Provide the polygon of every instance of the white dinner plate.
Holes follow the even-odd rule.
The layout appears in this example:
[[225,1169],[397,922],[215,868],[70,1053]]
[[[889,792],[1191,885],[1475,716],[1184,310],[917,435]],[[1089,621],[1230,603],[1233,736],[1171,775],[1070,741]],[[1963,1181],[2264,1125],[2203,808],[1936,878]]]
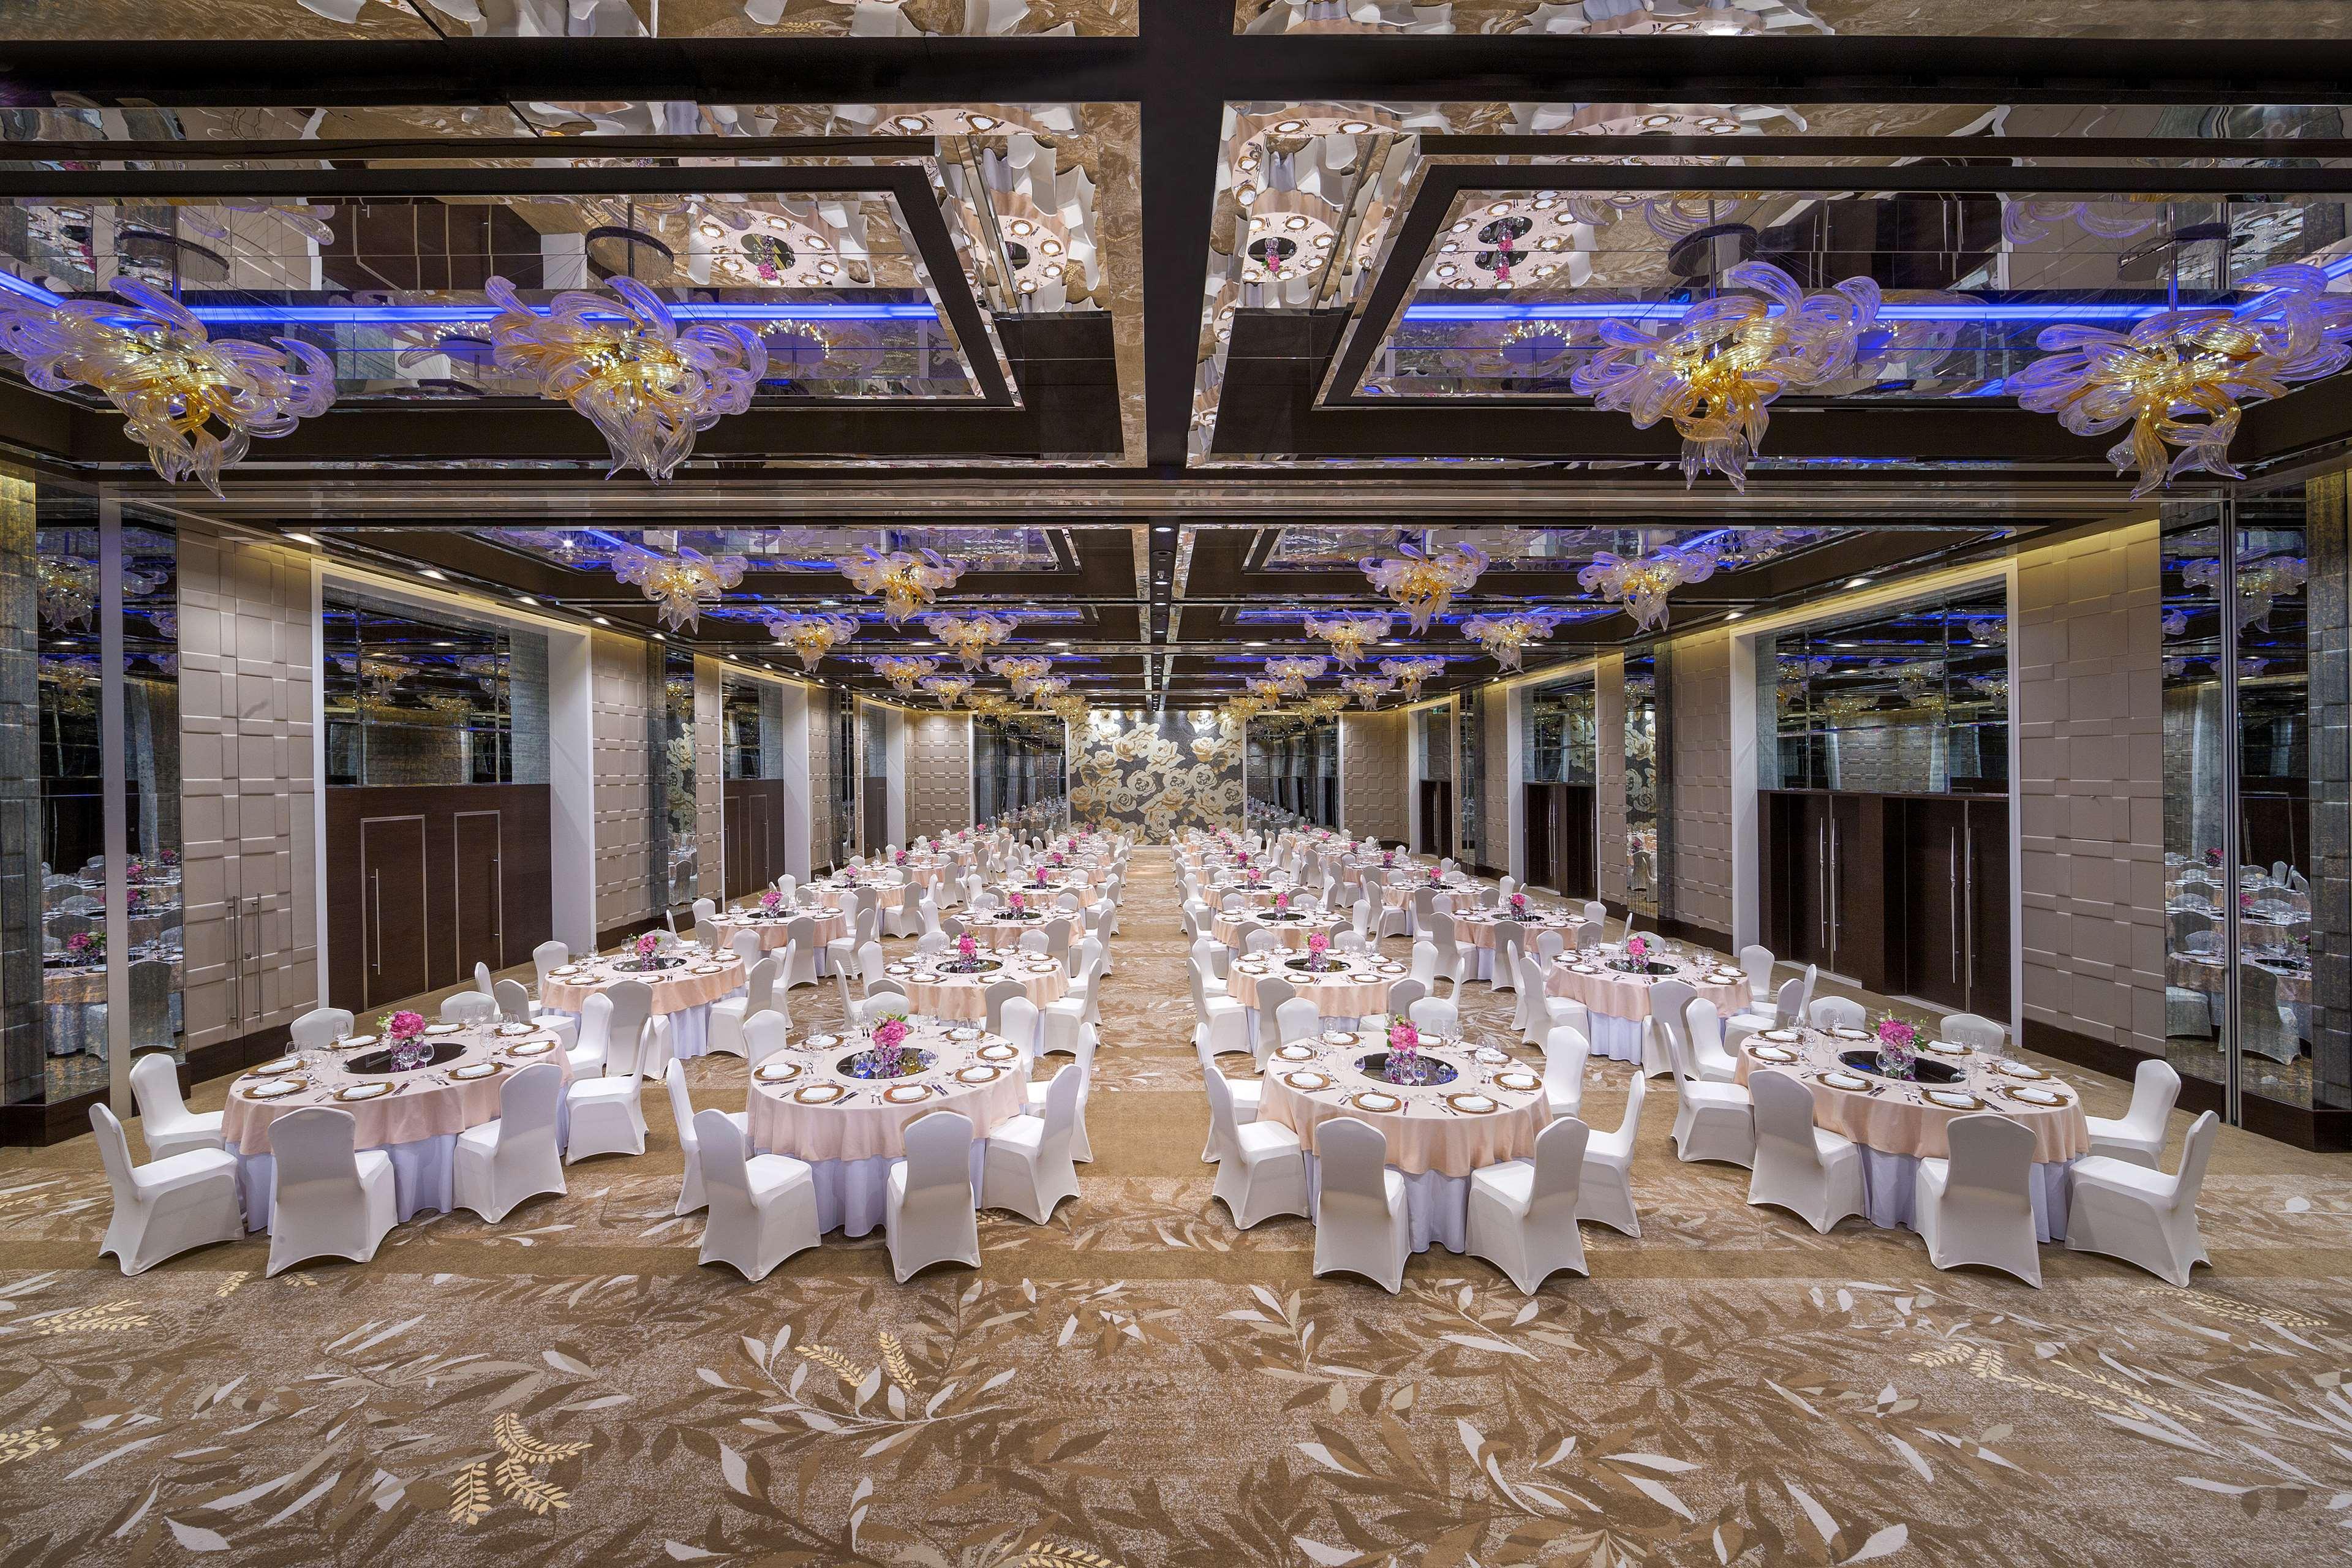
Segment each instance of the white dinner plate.
[[1800,1032],[1793,1028],[1776,1028],[1760,1031],[1760,1037],[1766,1040],[1788,1043],[1796,1043],[1801,1038]]
[[367,1101],[391,1094],[394,1085],[378,1082],[347,1086],[337,1092],[336,1098],[340,1100],[352,1102]]
[[1467,1092],[1458,1092],[1445,1096],[1447,1103],[1456,1110],[1470,1114],[1487,1114],[1498,1109],[1498,1103],[1485,1095]]
[[909,1104],[919,1102],[929,1097],[932,1091],[928,1085],[899,1083],[889,1086],[883,1090],[883,1099],[891,1104]]
[[551,976],[566,976],[579,973],[581,966],[574,964],[567,964],[551,968],[549,972]]
[[1350,1097],[1350,1103],[1360,1109],[1377,1113],[1391,1113],[1402,1109],[1403,1101],[1400,1097],[1380,1090],[1360,1090]]
[[1496,1074],[1494,1081],[1497,1087],[1511,1092],[1530,1092],[1541,1087],[1541,1080],[1534,1074],[1523,1071],[1510,1071]]
[[1970,1110],[1981,1108],[1983,1102],[1975,1095],[1963,1091],[1940,1089],[1931,1089],[1926,1091],[1926,1099],[1939,1107],[1953,1110]]
[[828,1104],[842,1098],[847,1090],[838,1083],[818,1082],[805,1085],[795,1090],[793,1097],[797,1102],[809,1105]]
[[449,1076],[454,1079],[472,1081],[488,1077],[499,1070],[497,1062],[481,1062],[466,1066],[453,1070]]
[[278,1075],[293,1071],[300,1066],[299,1058],[289,1056],[265,1064],[252,1069],[254,1074],[266,1077]]
[[984,1061],[1003,1063],[1018,1059],[1020,1053],[1016,1047],[1008,1043],[997,1042],[979,1047],[974,1055]]
[[798,1077],[803,1069],[799,1064],[789,1062],[767,1062],[756,1069],[753,1076],[761,1081],[770,1083],[787,1082]]
[[834,1046],[838,1043],[838,1036],[828,1034],[817,1034],[807,1037],[803,1043],[806,1047],[814,1049],[824,1049]]
[[1867,1089],[1870,1086],[1869,1080],[1858,1075],[1845,1072],[1832,1072],[1822,1075],[1822,1081],[1834,1088],[1845,1090],[1857,1090]]
[[954,1076],[958,1082],[971,1085],[984,1084],[994,1081],[1003,1071],[1003,1068],[983,1064],[975,1064],[958,1069]]
[[306,1086],[302,1081],[280,1079],[266,1081],[244,1090],[247,1099],[257,1100],[275,1100],[300,1092]]
[[1310,1047],[1294,1043],[1285,1045],[1277,1048],[1274,1054],[1276,1058],[1286,1061],[1297,1062],[1312,1060],[1316,1054]]
[[1841,1026],[1829,1031],[1836,1037],[1848,1040],[1865,1041],[1871,1037],[1866,1030]]
[[1927,1042],[1924,1047],[1926,1051],[1938,1055],[1951,1056],[1968,1054],[1970,1048],[1962,1043],[1937,1040]]
[[349,1037],[340,1043],[344,1049],[353,1049],[374,1044],[376,1037],[373,1034]]
[[1484,1065],[1497,1066],[1507,1062],[1511,1059],[1508,1053],[1497,1047],[1483,1046],[1476,1048],[1475,1055],[1477,1061]]
[[455,1023],[436,1023],[427,1025],[424,1031],[425,1035],[435,1037],[444,1037],[459,1032],[465,1026]]
[[1283,1081],[1294,1089],[1303,1092],[1315,1092],[1329,1088],[1332,1081],[1328,1075],[1316,1071],[1300,1071],[1285,1075]]
[[1322,1031],[1321,1037],[1328,1045],[1343,1046],[1352,1043],[1356,1037],[1352,1032],[1338,1029]]
[[555,1048],[556,1042],[552,1040],[525,1041],[509,1048],[507,1054],[512,1057],[534,1057],[546,1054]]
[[2056,1106],[2065,1103],[2065,1097],[2053,1089],[2031,1086],[2012,1088],[2009,1092],[2011,1098],[2026,1103],[2042,1106]]
[[1751,1053],[1761,1059],[1780,1063],[1790,1063],[1799,1059],[1797,1053],[1780,1047],[1768,1045],[1750,1047]]
[[1994,1064],[1995,1069],[2005,1076],[2024,1080],[2039,1080],[2049,1076],[2041,1069],[2021,1062],[2010,1061],[2000,1061]]
[[533,1032],[533,1026],[527,1023],[515,1021],[507,1021],[499,1024],[497,1028],[498,1035],[502,1037],[519,1037],[530,1035]]
[[693,965],[690,973],[699,975],[706,975],[719,973],[723,966],[714,963],[706,963]]

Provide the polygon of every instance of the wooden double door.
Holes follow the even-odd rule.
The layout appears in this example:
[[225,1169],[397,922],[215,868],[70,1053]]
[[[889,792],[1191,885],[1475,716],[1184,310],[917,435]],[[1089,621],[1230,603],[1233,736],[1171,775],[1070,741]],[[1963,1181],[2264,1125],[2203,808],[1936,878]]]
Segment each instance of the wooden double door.
[[1906,994],[1940,1005],[2006,1020],[2010,1011],[2009,865],[2006,800],[1916,797],[1901,802],[1906,896],[1902,922]]
[[771,884],[787,869],[782,826],[785,787],[782,780],[728,779],[723,785],[722,828],[725,896],[730,899],[743,898]]
[[1453,787],[1451,780],[1425,779],[1420,782],[1420,841],[1416,852],[1435,857],[1447,857],[1453,854]]
[[1591,784],[1539,783],[1523,785],[1523,855],[1527,880],[1534,886],[1551,889],[1566,899],[1590,900],[1598,897],[1596,799]]

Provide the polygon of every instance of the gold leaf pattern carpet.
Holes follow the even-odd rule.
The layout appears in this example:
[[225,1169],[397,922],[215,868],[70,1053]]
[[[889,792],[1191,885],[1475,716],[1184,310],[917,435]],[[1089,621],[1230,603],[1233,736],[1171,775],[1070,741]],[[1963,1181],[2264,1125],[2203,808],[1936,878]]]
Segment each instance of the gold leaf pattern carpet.
[[[2311,1563],[2352,1547],[2352,1182],[2347,1163],[2227,1132],[2205,1191],[2204,1232],[2218,1266],[2182,1292],[2116,1262],[2045,1248],[2041,1292],[1985,1271],[1936,1272],[1915,1235],[1846,1222],[1829,1237],[1745,1201],[1745,1173],[1672,1159],[1670,1100],[1653,1099],[1635,1173],[1643,1237],[1586,1227],[1593,1278],[1557,1277],[1531,1301],[1484,1263],[1436,1250],[1414,1258],[1402,1296],[1311,1275],[1312,1229],[1292,1219],[1238,1233],[1210,1193],[1181,933],[1165,853],[1139,850],[1108,983],[1082,1194],[1045,1226],[984,1214],[983,1266],[891,1283],[880,1238],[831,1238],[756,1286],[694,1263],[699,1220],[670,1216],[681,1164],[658,1086],[649,1086],[650,1153],[572,1166],[570,1191],[487,1227],[469,1215],[419,1216],[365,1265],[316,1264],[266,1281],[261,1237],[184,1257],[132,1280],[96,1256],[109,1200],[91,1141],[0,1154],[0,1563],[887,1564],[907,1568],[1176,1564],[2078,1564]],[[706,1058],[688,1066],[700,1104],[740,1103],[741,1061]],[[1629,1068],[1601,1064],[1586,1097],[1595,1125],[1614,1126]],[[1498,1033],[1512,998],[1471,984],[1465,1021]],[[837,1022],[831,988],[792,994],[796,1027]],[[2103,1113],[2121,1108],[2123,1086],[2065,1068]]]

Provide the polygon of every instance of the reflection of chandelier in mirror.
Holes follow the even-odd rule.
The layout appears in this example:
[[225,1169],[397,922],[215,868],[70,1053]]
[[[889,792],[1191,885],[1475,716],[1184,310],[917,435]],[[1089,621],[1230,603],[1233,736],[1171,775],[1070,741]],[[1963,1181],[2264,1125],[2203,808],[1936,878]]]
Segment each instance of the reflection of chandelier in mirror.
[[969,676],[931,674],[919,679],[919,685],[937,699],[943,709],[952,709],[971,692],[976,682]]
[[968,705],[971,711],[982,718],[1001,722],[1022,712],[1020,705],[1001,692],[982,692],[970,698]]
[[2163,635],[2168,637],[2179,637],[2187,633],[2190,618],[2189,613],[2185,607],[2168,610],[2163,615],[2160,625]]
[[937,659],[918,656],[880,655],[868,658],[870,667],[890,682],[895,690],[901,695],[912,694],[918,681],[937,673],[940,667]]
[[[2200,470],[2232,479],[2244,477],[2229,460],[2228,449],[2242,418],[2241,404],[2282,396],[2289,384],[2331,375],[2352,361],[2352,296],[2330,295],[2328,275],[2316,266],[2291,265],[2258,271],[2237,285],[2249,301],[2239,306],[2160,310],[2138,321],[2126,335],[2071,322],[2048,327],[2036,341],[2049,353],[2010,378],[2009,388],[2028,411],[2056,415],[2064,429],[2094,437],[2129,424],[2131,429],[2105,454],[2118,474],[2137,472],[2134,497],[2148,494],[2185,471]],[[2168,446],[2180,449],[2168,461]]]
[[[2276,600],[2299,593],[2309,580],[2308,563],[2300,557],[2279,555],[2242,562],[2236,575],[2241,625],[2266,629]],[[2219,598],[2221,574],[2221,562],[2216,558],[2185,562],[2181,570],[2185,584]]]
[[968,568],[965,562],[948,559],[928,549],[918,553],[900,550],[884,555],[867,545],[860,557],[845,559],[835,564],[858,591],[877,595],[882,600],[886,619],[893,627],[900,625],[910,616],[932,604],[938,593],[953,585]]
[[124,416],[126,432],[147,448],[155,471],[169,482],[193,477],[218,497],[220,471],[244,459],[251,439],[284,437],[305,418],[324,414],[335,400],[337,385],[333,363],[323,352],[297,339],[278,338],[275,349],[239,339],[211,340],[205,326],[174,300],[126,275],[112,284],[124,303],[104,300],[45,302],[12,294],[0,298],[0,348],[21,361],[27,382],[46,391],[66,391],[79,384],[96,389]]
[[1390,595],[1408,616],[1413,632],[1425,635],[1433,618],[1445,611],[1454,595],[1467,591],[1486,569],[1489,559],[1485,552],[1467,543],[1458,543],[1425,554],[1409,544],[1399,544],[1396,557],[1364,557],[1359,563],[1371,584]]
[[1970,643],[1981,647],[1999,647],[2006,645],[2008,630],[2006,619],[1997,617],[1969,618],[1965,625]]
[[1393,622],[1389,615],[1348,615],[1324,618],[1309,615],[1304,620],[1305,634],[1330,644],[1334,659],[1341,669],[1355,669],[1364,651],[1388,636]]
[[1276,682],[1283,694],[1290,696],[1305,696],[1307,681],[1322,677],[1328,668],[1328,659],[1318,657],[1281,656],[1265,660],[1265,676]]
[[1025,655],[993,658],[987,662],[992,672],[1009,682],[1015,696],[1025,699],[1033,689],[1034,682],[1044,678],[1051,669],[1051,659],[1044,656]]
[[508,279],[494,275],[484,281],[485,294],[502,312],[487,327],[496,366],[535,380],[541,397],[567,403],[604,436],[613,459],[608,474],[634,466],[656,482],[666,481],[692,451],[696,436],[726,416],[745,413],[767,369],[767,353],[760,337],[735,323],[699,323],[681,331],[667,305],[646,286],[624,275],[606,279],[612,295],[575,290],[557,294],[544,315],[521,303]]
[[1268,676],[1249,679],[1244,682],[1244,690],[1261,704],[1260,712],[1265,712],[1278,708],[1283,698],[1288,694],[1281,680]]
[[1392,689],[1395,683],[1393,677],[1376,674],[1360,674],[1346,678],[1340,684],[1348,693],[1357,699],[1362,708],[1371,710],[1378,708],[1381,699]]
[[750,564],[742,556],[709,557],[689,548],[681,548],[676,555],[634,547],[623,547],[613,554],[613,570],[619,582],[639,586],[647,599],[656,605],[660,621],[671,630],[697,627],[704,605],[719,603],[725,591],[740,584]]
[[2009,680],[2006,675],[1970,677],[1970,685],[1979,697],[1988,702],[1998,703],[2006,702],[2009,691]]
[[1022,683],[1015,682],[1015,691],[1041,710],[1052,710],[1055,701],[1070,692],[1070,677],[1048,674],[1027,682],[1027,690],[1022,690]]
[[1872,696],[1852,693],[1840,693],[1822,698],[1814,706],[1834,724],[1846,724],[1877,710],[1877,699]]
[[1520,669],[1523,649],[1529,644],[1548,637],[1560,618],[1557,613],[1543,610],[1471,617],[1463,624],[1464,636],[1479,643],[1504,670]]
[[96,660],[80,658],[42,658],[37,662],[38,679],[55,688],[54,707],[58,711],[79,715],[94,711],[98,668]]
[[1237,731],[1270,705],[1266,700],[1253,694],[1229,699],[1222,707],[1219,713],[1220,724],[1227,731]]
[[1803,657],[1783,657],[1778,661],[1781,677],[1801,679],[1817,679],[1828,674],[1833,666],[1833,660],[1826,656],[1807,656]]
[[1403,699],[1408,702],[1418,700],[1423,681],[1444,672],[1446,661],[1443,656],[1422,655],[1382,658],[1379,664],[1379,671],[1402,684]]
[[1621,602],[1638,628],[1648,632],[1664,625],[1668,619],[1668,595],[1675,587],[1704,581],[1712,576],[1717,563],[1714,555],[1706,550],[1666,546],[1651,555],[1629,558],[1601,551],[1578,575],[1579,585],[1610,602]]
[[1004,642],[1018,626],[1017,617],[982,612],[966,617],[943,613],[925,617],[923,626],[945,647],[957,656],[966,669],[977,669],[982,667],[988,649]]
[[40,556],[37,570],[38,614],[43,624],[52,629],[63,629],[88,625],[98,596],[96,563],[71,556]]
[[765,628],[772,637],[792,647],[805,670],[814,670],[834,647],[855,638],[858,624],[855,616],[844,614],[784,614],[768,622]]

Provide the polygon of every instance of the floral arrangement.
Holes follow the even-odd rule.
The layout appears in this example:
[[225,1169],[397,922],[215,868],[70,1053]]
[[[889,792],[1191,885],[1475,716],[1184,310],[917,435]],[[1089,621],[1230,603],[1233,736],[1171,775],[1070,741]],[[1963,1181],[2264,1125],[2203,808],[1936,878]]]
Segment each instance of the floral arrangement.
[[1289,894],[1286,891],[1277,891],[1273,897],[1273,908],[1279,912],[1286,912],[1289,906]]
[[761,897],[761,907],[764,914],[772,917],[777,914],[783,907],[783,897],[780,890],[772,888],[763,891]]
[[1625,956],[1630,960],[1638,963],[1646,962],[1650,953],[1650,947],[1647,939],[1640,934],[1626,939],[1623,949]]
[[151,874],[151,869],[145,861],[140,858],[132,857],[127,862],[125,869],[127,881],[135,882],[142,881],[148,879]]
[[1008,909],[1016,915],[1024,912],[1026,907],[1024,895],[1016,891],[1008,894]]
[[907,864],[908,859],[908,851],[902,847],[896,850],[894,854],[893,861],[895,865],[903,866]]
[[1514,914],[1523,916],[1528,912],[1528,900],[1525,892],[1515,892],[1510,896],[1509,904]]
[[1307,939],[1307,950],[1310,967],[1320,970],[1329,965],[1328,952],[1330,946],[1330,937],[1326,933],[1318,931],[1311,933]]
[[1398,1084],[1417,1084],[1422,1080],[1423,1068],[1420,1057],[1420,1037],[1417,1028],[1408,1021],[1396,1021],[1391,1024],[1388,1036],[1389,1051],[1384,1075],[1388,1081]]
[[1890,1016],[1880,1022],[1877,1030],[1877,1064],[1879,1071],[1889,1078],[1909,1079],[1915,1076],[1916,1033],[1913,1025]]
[[659,948],[659,937],[656,932],[647,931],[635,939],[632,945],[639,966],[643,967],[650,964]]
[[2219,847],[2206,848],[2203,858],[2205,865],[2210,868],[2218,868],[2221,864],[2221,852]]
[[904,1046],[912,1029],[905,1017],[887,1011],[871,1031],[869,1047],[860,1055],[856,1067],[860,1076],[875,1078],[894,1078],[901,1076],[906,1068]]
[[2251,912],[2254,903],[2254,896],[2252,892],[2242,891],[2239,895],[2239,907],[2242,912]]
[[960,935],[957,941],[957,951],[960,957],[966,962],[975,960],[978,952],[978,942],[970,933]]
[[1393,868],[1395,864],[1395,852],[1391,850],[1383,850],[1381,858],[1382,868]]
[[168,870],[179,866],[181,859],[179,851],[170,848],[163,848],[158,852],[157,859],[159,864]]
[[1065,866],[1065,855],[1059,851],[1055,851],[1049,858],[1049,864],[1057,869]]
[[427,1023],[423,1016],[413,1011],[404,1010],[381,1016],[378,1021],[378,1033],[390,1042],[390,1064],[394,1070],[406,1070],[424,1066],[429,1062],[433,1051],[423,1037]]
[[80,963],[94,963],[104,957],[105,937],[102,931],[77,932],[66,939],[63,950],[68,959]]
[[1443,885],[1444,872],[1440,867],[1433,865],[1430,868],[1429,874],[1430,885],[1433,888]]

